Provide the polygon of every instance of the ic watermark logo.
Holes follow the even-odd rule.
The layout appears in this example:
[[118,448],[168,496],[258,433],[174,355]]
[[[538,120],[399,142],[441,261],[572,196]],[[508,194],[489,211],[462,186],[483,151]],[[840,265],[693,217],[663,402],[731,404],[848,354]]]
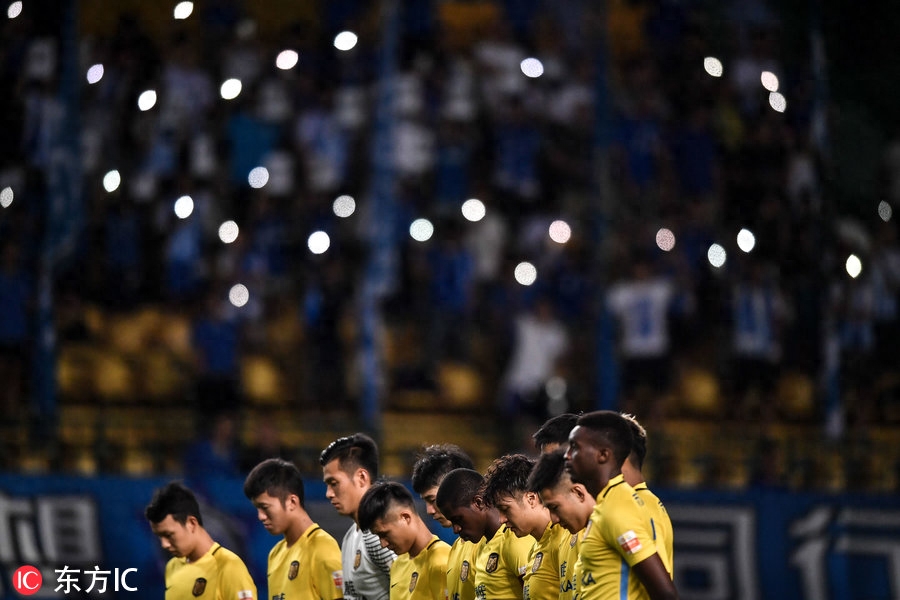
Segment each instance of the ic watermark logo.
[[41,589],[43,578],[40,570],[33,566],[25,565],[16,570],[13,575],[13,587],[20,595],[29,596],[34,594]]

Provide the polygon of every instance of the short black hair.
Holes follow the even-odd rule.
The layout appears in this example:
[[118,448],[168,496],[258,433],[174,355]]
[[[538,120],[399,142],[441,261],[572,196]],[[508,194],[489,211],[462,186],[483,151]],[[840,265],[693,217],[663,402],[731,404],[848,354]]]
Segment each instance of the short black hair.
[[151,501],[145,509],[145,517],[152,523],[157,524],[164,520],[170,514],[176,522],[184,525],[190,516],[195,517],[201,526],[203,525],[198,501],[192,491],[179,481],[173,481],[160,488],[156,489]]
[[561,480],[565,472],[565,451],[562,447],[551,452],[542,454],[537,460],[527,480],[527,490],[538,493],[542,490],[555,487]]
[[633,438],[630,423],[618,412],[607,410],[601,410],[584,414],[579,417],[577,425],[591,431],[601,440],[608,444],[613,452],[613,457],[619,469],[632,450]]
[[637,420],[634,415],[622,413],[622,417],[627,421],[631,428],[632,436],[632,447],[630,455],[635,466],[641,470],[647,453],[647,434],[645,429]]
[[412,469],[411,480],[413,490],[417,493],[421,494],[433,487],[438,486],[446,474],[455,469],[460,468],[474,469],[474,464],[470,457],[458,446],[454,444],[433,444],[424,448],[417,458]]
[[375,483],[365,492],[360,501],[357,517],[357,523],[360,529],[371,530],[377,520],[384,518],[391,508],[398,505],[417,511],[413,496],[406,487],[399,483],[390,481],[380,481]]
[[304,500],[304,487],[302,475],[299,470],[292,462],[279,458],[269,458],[256,465],[250,472],[244,482],[243,489],[245,496],[251,500],[265,493],[277,498],[284,504],[288,496],[292,494],[298,497],[300,505],[305,508]]
[[568,444],[569,434],[577,423],[578,415],[573,413],[563,413],[547,420],[532,436],[535,446],[540,449],[546,445],[556,443],[562,445]]
[[321,453],[319,461],[323,467],[333,460],[337,459],[341,470],[349,474],[353,473],[358,468],[363,468],[369,473],[371,482],[378,479],[378,464],[379,460],[378,447],[374,440],[364,433],[356,433],[349,436],[339,438],[330,443]]
[[471,506],[480,495],[484,479],[483,475],[472,469],[460,468],[449,472],[440,483],[436,498],[436,503],[441,512],[446,512],[464,506]]
[[515,496],[528,491],[527,482],[530,473],[535,464],[534,460],[523,454],[509,454],[494,460],[487,470],[482,493],[484,501],[491,505],[496,505],[498,501],[507,496]]

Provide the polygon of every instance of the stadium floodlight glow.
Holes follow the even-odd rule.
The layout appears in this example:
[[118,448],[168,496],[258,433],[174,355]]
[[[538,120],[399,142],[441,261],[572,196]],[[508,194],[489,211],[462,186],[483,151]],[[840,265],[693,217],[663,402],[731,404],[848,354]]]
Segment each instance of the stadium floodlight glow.
[[472,197],[464,202],[461,207],[461,211],[464,218],[471,222],[477,222],[484,218],[486,214],[486,208],[484,204],[481,200]]
[[779,88],[780,83],[778,77],[773,73],[769,71],[763,71],[760,77],[761,83],[764,88],[770,92],[777,92]]
[[554,220],[549,227],[549,237],[555,242],[559,244],[565,244],[571,239],[572,231],[570,226],[565,220]]
[[104,74],[104,66],[98,63],[91,66],[88,70],[86,74],[86,79],[89,84],[95,84],[99,82],[102,78]]
[[781,93],[777,92],[771,92],[769,95],[769,103],[772,109],[776,111],[781,113],[785,112],[787,104],[786,99]]
[[232,305],[239,308],[247,304],[249,300],[249,290],[245,285],[238,283],[231,287],[229,291],[229,300]]
[[14,193],[11,187],[8,186],[0,190],[0,207],[4,208],[8,208],[12,203],[14,199]]
[[227,244],[233,243],[237,238],[239,234],[239,228],[236,222],[232,220],[228,220],[221,224],[218,230],[219,239],[224,243]]
[[531,262],[523,261],[516,266],[514,270],[514,278],[520,285],[527,286],[534,284],[537,278],[537,269]]
[[295,50],[287,49],[279,53],[276,58],[276,67],[282,70],[290,70],[298,63],[299,59],[298,53]]
[[355,47],[358,41],[358,36],[354,33],[350,31],[342,31],[335,36],[334,43],[335,48],[341,51],[348,51]]
[[308,239],[308,249],[314,254],[322,254],[328,250],[330,246],[330,238],[326,232],[320,230],[312,233]]
[[754,249],[756,242],[755,235],[749,230],[745,228],[742,228],[737,235],[737,242],[738,246],[743,252],[748,253]]
[[709,56],[704,58],[704,69],[710,76],[717,77],[722,77],[724,70],[722,62],[716,57]]
[[420,218],[413,221],[410,226],[409,229],[410,236],[415,240],[419,242],[424,242],[430,239],[434,232],[434,226],[428,219]]
[[138,102],[138,106],[141,111],[147,111],[153,108],[157,101],[157,95],[156,91],[151,89],[143,92],[139,95]]
[[676,240],[674,233],[668,228],[660,228],[657,232],[655,238],[656,243],[659,248],[664,251],[667,252],[671,251],[675,246]]
[[269,173],[267,169],[261,165],[252,169],[248,175],[248,184],[255,189],[259,189],[265,186],[269,180]]
[[235,78],[230,78],[222,83],[220,89],[220,94],[223,99],[228,100],[232,100],[240,94],[242,89],[242,84],[240,80]]
[[541,61],[537,58],[529,57],[521,61],[520,66],[521,71],[529,78],[537,78],[544,74],[544,67]]
[[892,218],[892,207],[889,203],[885,201],[881,201],[878,206],[878,214],[882,221],[887,222]]
[[862,263],[860,259],[855,254],[851,254],[846,260],[845,267],[847,272],[850,277],[855,279],[861,274],[862,268]]
[[355,199],[351,196],[347,195],[341,195],[336,198],[333,203],[333,211],[335,215],[341,218],[346,218],[354,214],[356,207]]
[[119,187],[121,183],[121,176],[118,170],[113,169],[109,171],[104,175],[102,184],[105,190],[110,193],[116,191]]
[[10,4],[7,11],[7,15],[9,19],[14,19],[18,17],[22,12],[23,8],[23,4],[20,0],[16,0]]
[[559,401],[564,399],[567,391],[567,384],[565,379],[559,376],[553,376],[547,380],[545,387],[545,391],[548,397],[552,400]]
[[709,262],[713,267],[720,268],[725,264],[727,256],[725,249],[720,245],[714,242],[708,249],[707,257]]
[[193,2],[187,1],[182,1],[177,4],[174,9],[173,13],[174,19],[179,20],[183,20],[188,18],[192,14],[194,6]]
[[177,217],[184,220],[192,214],[194,207],[193,199],[189,195],[184,195],[177,199],[174,205],[174,211]]

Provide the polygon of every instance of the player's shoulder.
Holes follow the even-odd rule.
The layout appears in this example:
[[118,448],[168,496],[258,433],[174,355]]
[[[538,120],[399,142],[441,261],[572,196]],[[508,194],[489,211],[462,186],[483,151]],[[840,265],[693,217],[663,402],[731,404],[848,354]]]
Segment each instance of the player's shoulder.
[[242,558],[233,551],[223,546],[213,549],[212,556],[213,558],[218,565],[226,565],[230,567],[239,564],[242,566],[246,567]]

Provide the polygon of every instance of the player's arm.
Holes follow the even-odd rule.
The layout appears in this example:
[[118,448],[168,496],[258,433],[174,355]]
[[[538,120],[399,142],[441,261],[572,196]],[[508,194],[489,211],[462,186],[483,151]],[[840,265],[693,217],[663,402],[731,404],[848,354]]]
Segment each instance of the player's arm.
[[239,558],[226,564],[226,568],[220,571],[222,580],[220,582],[223,593],[223,598],[230,598],[236,600],[259,600],[257,593],[257,588],[245,564]]
[[651,600],[678,600],[679,596],[673,582],[658,553],[654,553],[649,557],[634,565],[632,569],[646,589]]
[[313,583],[318,593],[320,600],[342,600],[343,596],[342,581],[343,583],[341,551],[335,540],[329,536],[327,537],[318,538],[314,550],[314,557],[315,563],[313,579]]
[[443,552],[438,549],[434,554],[433,559],[429,565],[429,588],[430,596],[432,600],[446,600],[447,596],[447,573],[449,553],[449,548]]

